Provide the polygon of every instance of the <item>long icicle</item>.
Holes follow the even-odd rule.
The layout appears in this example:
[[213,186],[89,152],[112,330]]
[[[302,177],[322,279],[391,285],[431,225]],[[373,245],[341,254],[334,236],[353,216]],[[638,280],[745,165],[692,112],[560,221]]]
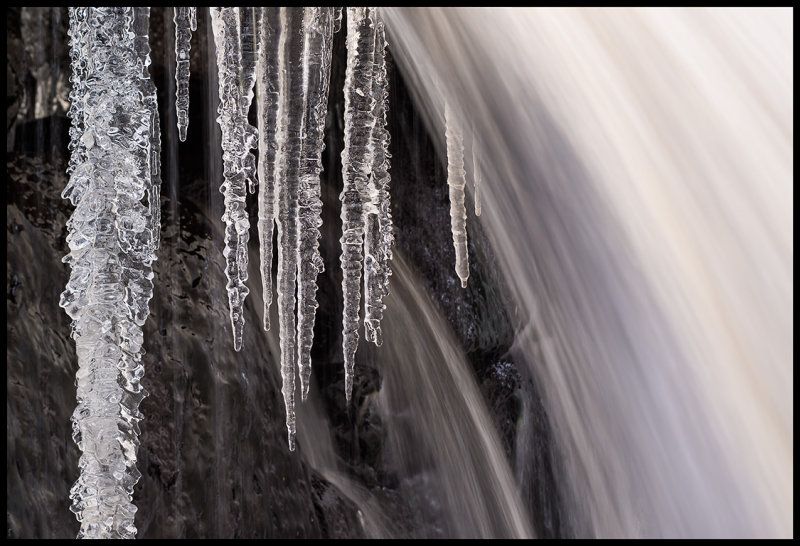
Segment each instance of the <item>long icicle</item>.
[[298,288],[297,323],[298,353],[298,367],[303,401],[308,397],[311,369],[311,358],[310,353],[313,341],[315,316],[318,305],[316,299],[318,274],[324,270],[324,263],[319,251],[319,243],[322,207],[320,177],[322,170],[322,152],[324,148],[324,133],[327,110],[333,35],[333,8],[313,8],[305,7],[304,12],[305,39],[303,59],[303,88],[306,93],[304,127],[302,132],[304,136],[300,180],[299,205]]
[[250,164],[250,149],[256,146],[257,130],[249,125],[242,113],[242,95],[240,87],[241,74],[240,27],[237,8],[211,7],[210,11],[213,33],[215,38],[220,100],[217,120],[222,132],[223,170],[224,180],[220,190],[224,196],[225,212],[222,218],[226,225],[224,254],[226,265],[227,288],[235,351],[241,350],[244,322],[244,302],[249,290],[245,284],[248,277],[247,268],[248,261],[247,244],[249,237],[249,220],[245,206],[248,181],[255,175]]
[[374,61],[375,28],[372,9],[361,7],[347,8],[347,63],[345,81],[344,148],[341,154],[344,186],[340,198],[342,205],[341,217],[343,225],[341,265],[343,273],[343,351],[345,374],[345,392],[348,403],[351,399],[356,351],[358,343],[358,328],[364,228],[364,201],[372,160],[372,131],[375,121],[371,96]]
[[152,264],[159,242],[160,216],[160,135],[155,87],[149,77],[149,8],[70,8],[70,43],[73,70],[70,116],[73,155],[70,162],[70,181],[62,195],[77,206],[68,223],[70,254],[63,259],[73,270],[60,304],[73,320],[72,336],[75,340],[79,366],[76,378],[78,405],[72,417],[73,437],[82,452],[79,464],[82,474],[71,489],[72,508],[82,526],[77,538],[134,538],[136,508],[132,502],[133,488],[141,475],[136,468],[140,413],[137,406],[147,393],[141,386],[143,345],[142,327],[147,319],[153,288]]
[[469,275],[469,269],[467,243],[465,197],[466,175],[464,167],[464,150],[462,130],[449,103],[445,104],[445,114],[446,141],[448,164],[448,184],[449,188],[451,225],[456,258],[455,270],[461,281],[462,287],[466,288]]
[[182,7],[175,7],[173,19],[175,27],[176,71],[175,75],[176,85],[176,105],[178,134],[181,142],[186,140],[189,119],[188,115],[189,101],[190,61],[190,55],[192,31],[196,29],[196,8]]
[[275,164],[277,148],[276,131],[279,106],[279,88],[280,24],[280,7],[264,7],[263,10],[257,66],[257,110],[259,142],[258,176],[259,180],[258,205],[258,226],[260,253],[260,267],[264,307],[263,316],[263,326],[265,331],[270,330],[270,318],[269,311],[272,300],[272,283],[273,235],[276,205],[275,197]]
[[303,88],[302,58],[304,41],[303,8],[281,8],[280,16],[281,32],[279,48],[280,102],[277,127],[277,138],[278,146],[275,181],[278,195],[277,219],[278,233],[278,290],[279,332],[281,351],[282,392],[285,400],[289,449],[293,451],[295,447],[295,415],[294,406],[295,394],[296,336],[295,297],[297,273],[298,217],[298,197],[300,169],[300,158],[302,151],[301,132],[305,107]]
[[373,163],[366,197],[368,205],[365,209],[366,219],[366,228],[364,248],[364,274],[365,338],[379,346],[383,343],[380,325],[385,307],[382,301],[383,297],[388,294],[388,284],[391,273],[390,262],[392,255],[393,236],[389,189],[389,134],[387,128],[388,86],[385,57],[385,32],[383,22],[376,14],[375,22],[376,32],[373,83],[374,109],[375,123],[372,134]]

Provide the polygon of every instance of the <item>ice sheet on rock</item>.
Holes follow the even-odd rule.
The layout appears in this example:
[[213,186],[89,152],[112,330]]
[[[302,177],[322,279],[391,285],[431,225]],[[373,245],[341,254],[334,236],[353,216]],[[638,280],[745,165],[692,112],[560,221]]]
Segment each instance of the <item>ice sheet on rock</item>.
[[465,196],[466,175],[464,167],[464,155],[463,134],[457,118],[449,103],[445,104],[445,120],[448,167],[448,184],[449,188],[451,225],[456,259],[455,270],[462,283],[462,287],[466,287],[469,274],[469,269],[467,244]]
[[375,121],[372,98],[375,39],[374,10],[362,7],[347,8],[347,62],[345,79],[344,148],[342,152],[343,188],[340,198],[342,204],[341,215],[343,226],[341,263],[343,274],[343,352],[345,372],[345,394],[349,403],[352,392],[355,354],[358,342],[358,327],[362,262],[362,249],[365,229],[364,198],[372,165],[372,132]]
[[324,135],[327,110],[333,35],[333,8],[306,8],[304,10],[305,35],[303,57],[303,88],[306,94],[302,149],[302,159],[300,168],[299,213],[298,280],[297,326],[298,366],[302,398],[307,399],[311,370],[311,350],[316,309],[317,276],[325,267],[319,251],[319,229],[322,224],[322,208],[320,178],[322,170],[322,152],[324,148]]
[[391,273],[390,265],[393,240],[389,187],[389,134],[387,128],[388,87],[385,58],[385,32],[383,22],[376,15],[375,22],[376,33],[372,96],[374,100],[373,114],[376,120],[372,132],[372,147],[373,153],[372,170],[366,194],[367,204],[365,208],[366,220],[366,227],[364,249],[364,270],[365,338],[379,346],[383,343],[380,325],[385,307],[382,301],[383,297],[388,294],[388,284]]
[[[186,141],[189,119],[188,115],[189,101],[190,55],[192,31],[196,29],[196,8],[180,7],[175,7],[173,18],[175,25],[176,71],[175,75],[176,85],[176,101],[177,123],[180,142]],[[194,10],[194,19],[192,19],[192,10]]]
[[258,225],[260,256],[260,267],[264,305],[263,324],[265,331],[270,329],[269,309],[272,301],[272,271],[273,249],[272,243],[276,208],[275,183],[275,162],[277,149],[276,130],[279,105],[279,66],[281,30],[280,23],[280,7],[263,7],[262,22],[260,29],[257,68],[257,114],[259,142],[258,177],[259,181],[258,204]]
[[295,423],[294,400],[296,355],[297,351],[296,340],[295,296],[298,265],[297,256],[298,240],[298,216],[299,182],[302,147],[301,132],[305,110],[305,95],[303,91],[303,69],[302,60],[304,43],[303,8],[281,8],[280,17],[281,34],[279,44],[279,104],[276,140],[278,144],[275,181],[277,193],[278,259],[277,283],[278,287],[279,331],[281,351],[282,392],[285,400],[289,448],[295,450]]
[[248,261],[247,244],[249,237],[249,220],[245,207],[248,180],[253,176],[254,160],[250,151],[256,145],[257,133],[244,116],[242,106],[241,79],[240,20],[237,8],[221,7],[211,7],[210,12],[216,50],[220,101],[217,120],[222,132],[223,170],[224,180],[220,190],[224,196],[225,213],[222,218],[226,225],[224,254],[226,265],[227,288],[235,351],[241,350],[244,321],[244,302],[249,290],[245,284],[248,277],[247,268]]
[[141,363],[143,338],[142,327],[148,315],[153,286],[152,264],[159,241],[160,207],[159,127],[155,88],[149,77],[149,8],[69,8],[72,69],[71,142],[70,181],[63,195],[77,206],[67,224],[70,252],[63,260],[71,266],[71,275],[59,303],[73,320],[72,331],[78,357],[77,388],[78,405],[72,417],[73,437],[82,452],[79,464],[81,474],[71,490],[72,508],[81,524],[78,538],[132,538],[136,535],[132,490],[140,475],[136,467],[141,399],[146,395],[139,382],[145,370]]

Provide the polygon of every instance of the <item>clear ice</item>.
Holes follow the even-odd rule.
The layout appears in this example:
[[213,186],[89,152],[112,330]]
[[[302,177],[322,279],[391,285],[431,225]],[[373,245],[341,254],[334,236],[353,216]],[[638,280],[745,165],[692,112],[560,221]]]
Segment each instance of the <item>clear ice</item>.
[[[256,79],[256,67],[258,52],[259,38],[263,8],[259,7],[236,7],[235,10],[239,19],[240,29],[240,41],[241,63],[239,68],[241,92],[240,98],[243,118],[247,121],[254,94],[254,86]],[[257,183],[255,157],[249,152],[244,158],[245,168],[248,173],[248,187],[251,194],[255,193]],[[247,125],[246,132],[250,135],[257,134],[254,127]]]
[[260,256],[260,267],[264,305],[263,316],[263,327],[267,332],[270,328],[270,319],[269,310],[272,300],[272,286],[273,234],[275,219],[275,164],[277,149],[276,130],[279,105],[279,59],[281,51],[280,7],[264,7],[259,37],[260,41],[257,63],[257,96],[258,148],[259,152],[258,167],[259,190],[258,195],[258,225]]
[[311,348],[313,343],[315,314],[318,306],[316,299],[318,274],[324,270],[324,263],[319,251],[319,243],[322,209],[320,175],[322,171],[322,158],[330,76],[334,18],[333,7],[313,8],[305,7],[304,14],[305,39],[303,54],[303,88],[306,94],[301,163],[300,169],[299,216],[297,335],[298,357],[298,367],[302,397],[305,401],[308,395],[311,370]]
[[281,8],[280,14],[279,67],[279,104],[276,140],[278,144],[275,181],[277,193],[278,263],[277,281],[278,285],[279,332],[281,352],[282,393],[284,397],[289,448],[294,451],[295,443],[295,369],[297,358],[295,299],[298,264],[297,250],[299,242],[299,183],[302,148],[301,133],[305,111],[305,95],[303,89],[303,71],[302,66],[304,45],[303,8]]
[[196,8],[184,7],[175,7],[173,19],[175,26],[176,70],[175,76],[176,84],[176,105],[178,134],[181,142],[186,140],[189,119],[188,115],[189,101],[190,55],[192,31],[196,30],[197,26],[196,19]]
[[358,331],[361,274],[363,263],[362,251],[365,228],[365,207],[368,203],[367,195],[369,179],[372,169],[374,140],[372,135],[376,121],[373,94],[373,80],[376,34],[374,9],[361,7],[347,8],[347,62],[345,79],[344,148],[341,155],[343,174],[343,190],[340,196],[343,235],[340,240],[342,246],[341,263],[343,275],[343,351],[345,374],[345,391],[347,402],[351,399],[353,382],[355,354],[359,338]]
[[448,183],[449,189],[451,225],[456,258],[455,270],[461,281],[462,287],[466,288],[469,271],[467,243],[465,197],[466,175],[464,165],[464,147],[462,130],[450,105],[446,102],[445,109],[446,142],[448,166]]
[[372,95],[374,103],[373,114],[375,120],[372,132],[372,169],[365,196],[365,209],[364,274],[365,336],[367,340],[379,346],[383,343],[380,324],[385,306],[382,302],[383,297],[388,294],[388,284],[391,273],[390,265],[393,240],[389,187],[389,134],[387,129],[388,85],[385,58],[385,50],[386,46],[384,24],[376,12],[375,23],[376,33]]
[[241,350],[244,321],[244,301],[249,292],[245,282],[248,277],[247,268],[248,260],[249,220],[246,210],[246,196],[248,184],[252,185],[251,178],[255,176],[255,159],[250,151],[257,144],[257,130],[248,123],[243,106],[247,99],[240,86],[242,81],[242,59],[240,35],[240,19],[239,8],[221,7],[210,7],[210,13],[216,48],[220,101],[217,120],[222,134],[223,168],[224,180],[220,190],[224,196],[225,213],[222,218],[226,225],[224,254],[226,265],[227,288],[235,351]]
[[77,206],[67,224],[70,253],[63,260],[71,266],[71,275],[59,303],[73,320],[72,336],[75,341],[79,367],[76,377],[78,406],[72,416],[73,436],[82,453],[79,463],[81,475],[70,490],[71,508],[82,525],[77,538],[134,538],[136,531],[134,520],[136,509],[132,502],[133,488],[141,476],[136,467],[141,401],[147,392],[139,385],[144,369],[140,359],[144,353],[142,327],[149,313],[149,304],[153,291],[153,263],[159,243],[160,215],[160,134],[155,87],[149,77],[149,8],[69,8],[72,78],[69,180],[62,196]]

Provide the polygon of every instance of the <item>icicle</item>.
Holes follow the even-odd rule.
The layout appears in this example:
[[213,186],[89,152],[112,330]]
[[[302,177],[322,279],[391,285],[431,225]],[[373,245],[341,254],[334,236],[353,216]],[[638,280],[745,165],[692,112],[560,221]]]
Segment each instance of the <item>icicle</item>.
[[462,131],[449,104],[445,104],[445,119],[448,165],[448,179],[449,193],[451,205],[450,210],[452,231],[456,257],[456,272],[461,280],[462,287],[466,287],[469,274],[466,225],[465,193],[466,177],[464,166],[464,148]]
[[341,28],[343,11],[343,7],[334,7],[333,24],[334,24],[333,29],[333,33],[338,33]]
[[248,278],[247,269],[248,258],[247,245],[249,238],[249,221],[245,206],[245,201],[248,181],[254,174],[250,164],[255,162],[247,158],[252,156],[249,150],[255,146],[257,133],[242,114],[242,96],[240,92],[241,73],[241,56],[239,34],[239,19],[236,8],[212,7],[210,11],[213,33],[215,38],[220,100],[217,119],[222,133],[223,165],[224,181],[220,190],[224,195],[225,212],[222,218],[226,224],[224,257],[226,262],[227,287],[235,351],[241,350],[244,321],[244,301],[249,292],[245,282]]
[[320,178],[322,167],[322,156],[330,74],[333,31],[333,8],[304,8],[305,41],[303,59],[303,88],[306,93],[305,114],[303,132],[304,137],[300,178],[299,207],[298,286],[297,328],[298,346],[298,364],[302,397],[305,401],[308,395],[311,370],[311,350],[316,309],[317,276],[325,267],[319,251],[319,228],[322,224],[321,212],[322,208]]
[[190,62],[190,55],[192,31],[196,30],[196,8],[180,7],[175,7],[173,20],[175,24],[176,71],[175,75],[176,85],[176,99],[177,125],[180,141],[185,142],[189,120],[188,114],[189,102]]
[[280,26],[280,9],[276,7],[263,7],[263,11],[258,54],[257,71],[258,93],[257,108],[259,143],[258,177],[260,182],[258,201],[258,226],[260,249],[260,266],[264,304],[263,325],[267,332],[270,328],[269,310],[272,300],[272,270],[273,248],[272,244],[275,214],[275,163],[277,147],[276,128],[279,105],[279,84]]
[[[240,49],[241,55],[240,78],[240,97],[243,119],[247,121],[254,94],[253,90],[256,78],[256,67],[259,38],[263,8],[259,7],[236,7],[236,11],[240,26]],[[248,185],[249,193],[254,194],[257,185],[255,157],[249,153],[244,157],[245,169],[251,174],[248,178]]]
[[279,332],[281,351],[282,390],[286,407],[289,448],[295,450],[295,420],[294,403],[296,352],[295,298],[297,271],[299,177],[302,149],[301,133],[305,108],[302,62],[304,37],[302,8],[281,8],[280,17],[281,32],[279,47],[279,105],[277,129],[277,139],[278,145],[275,180],[278,197],[277,215],[278,235],[278,290]]
[[473,128],[473,142],[472,146],[473,164],[473,185],[474,203],[475,215],[480,217],[481,213],[480,187],[482,180],[482,171],[477,148],[478,138]]
[[388,279],[391,274],[390,264],[393,240],[389,187],[389,134],[386,128],[387,114],[388,84],[386,74],[385,51],[386,46],[384,25],[380,18],[376,16],[375,24],[376,30],[373,87],[375,125],[372,134],[374,155],[372,168],[367,195],[369,205],[366,209],[366,228],[364,252],[365,326],[365,338],[378,346],[382,344],[380,324],[385,306],[381,299],[388,294]]
[[133,487],[141,476],[136,467],[140,413],[137,407],[146,393],[139,383],[144,371],[140,358],[144,355],[142,327],[148,315],[153,286],[152,264],[159,241],[160,137],[155,87],[149,78],[149,8],[70,8],[70,40],[73,71],[70,115],[72,119],[70,181],[64,194],[77,206],[68,223],[70,253],[63,260],[71,265],[71,276],[59,303],[74,321],[72,333],[78,357],[77,388],[78,405],[72,417],[73,437],[82,452],[79,464],[82,474],[71,489],[72,508],[82,526],[77,538],[131,538],[135,537]]
[[[86,147],[82,139],[85,132],[84,113],[87,88],[87,73],[91,51],[89,38],[88,19],[89,12],[87,8],[79,9],[70,8],[69,13],[70,18],[68,34],[70,38],[71,76],[70,107],[67,115],[71,120],[69,149],[71,154],[66,174],[71,175],[79,165],[83,165],[86,160]],[[76,205],[81,200],[90,180],[88,177],[71,177],[68,185],[62,193],[62,198],[71,200],[72,204]]]
[[375,120],[371,96],[374,59],[375,29],[373,23],[373,12],[366,7],[347,8],[347,63],[345,80],[344,147],[342,154],[343,179],[344,185],[340,198],[342,205],[341,215],[343,226],[341,263],[343,272],[342,286],[344,303],[343,318],[343,350],[345,373],[345,392],[348,403],[351,399],[354,369],[354,360],[358,342],[358,327],[364,227],[364,198],[372,163],[371,135]]

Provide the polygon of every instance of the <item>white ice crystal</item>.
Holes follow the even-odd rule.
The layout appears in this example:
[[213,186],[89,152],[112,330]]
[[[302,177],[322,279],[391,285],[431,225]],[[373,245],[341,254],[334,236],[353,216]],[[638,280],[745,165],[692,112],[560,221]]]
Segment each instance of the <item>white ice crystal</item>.
[[462,131],[455,114],[450,105],[446,102],[445,111],[446,143],[448,166],[448,184],[449,188],[451,225],[456,258],[455,270],[462,283],[462,287],[466,287],[469,274],[469,269],[467,244],[465,196],[466,176],[464,165],[464,148]]
[[68,223],[70,253],[63,260],[71,266],[71,276],[59,303],[73,320],[72,331],[78,357],[77,388],[78,405],[72,417],[73,437],[82,452],[79,464],[82,473],[70,491],[73,511],[82,525],[78,538],[131,538],[135,537],[133,487],[141,476],[136,467],[140,413],[137,406],[147,393],[141,388],[143,344],[142,327],[148,315],[153,288],[152,265],[159,242],[160,216],[160,135],[155,87],[149,77],[149,8],[69,8],[72,69],[71,141],[70,180],[62,195],[77,206]]

